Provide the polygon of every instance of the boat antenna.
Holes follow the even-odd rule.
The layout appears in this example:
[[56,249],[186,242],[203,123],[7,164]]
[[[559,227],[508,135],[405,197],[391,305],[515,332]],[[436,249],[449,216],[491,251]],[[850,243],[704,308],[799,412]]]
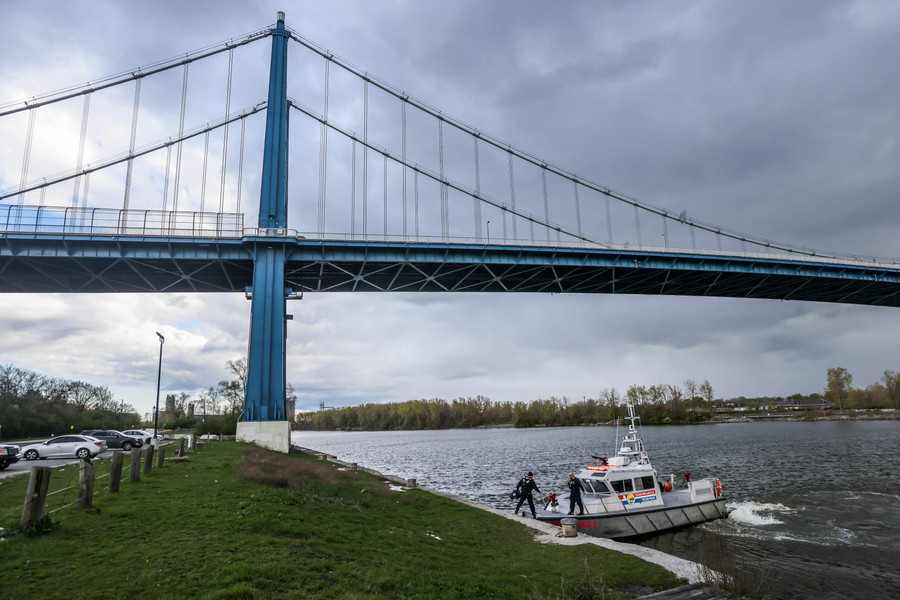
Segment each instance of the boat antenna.
[[616,433],[614,443],[614,447],[612,453],[613,457],[617,455],[617,450],[619,447],[618,436],[619,424],[620,420],[618,414],[616,417]]

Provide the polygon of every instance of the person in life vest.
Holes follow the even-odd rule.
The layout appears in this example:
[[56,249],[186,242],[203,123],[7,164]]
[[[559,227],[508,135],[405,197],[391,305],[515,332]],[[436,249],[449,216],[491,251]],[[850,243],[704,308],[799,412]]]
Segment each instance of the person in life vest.
[[535,491],[541,493],[533,479],[533,473],[529,471],[526,476],[521,479],[517,485],[516,489],[519,495],[519,501],[515,510],[517,516],[523,503],[527,500],[529,506],[533,517],[536,518],[536,513],[532,497],[532,492]]
[[567,485],[570,491],[569,495],[570,505],[568,514],[571,515],[574,513],[574,509],[576,505],[579,507],[579,516],[584,514],[585,508],[580,495],[584,492],[583,486],[579,479],[575,477],[570,471]]

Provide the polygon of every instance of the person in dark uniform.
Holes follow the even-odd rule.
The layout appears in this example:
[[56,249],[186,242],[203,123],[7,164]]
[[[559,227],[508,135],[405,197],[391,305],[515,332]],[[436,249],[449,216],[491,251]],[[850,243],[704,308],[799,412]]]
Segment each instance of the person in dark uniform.
[[532,497],[532,492],[535,491],[541,493],[533,479],[533,472],[528,472],[527,476],[523,477],[519,482],[516,489],[519,494],[519,501],[515,511],[517,515],[523,503],[527,500],[529,506],[533,517],[536,518],[536,513]]
[[584,492],[584,488],[579,479],[574,476],[574,473],[569,473],[569,480],[567,483],[569,490],[570,509],[568,513],[569,515],[573,514],[576,503],[579,508],[579,516],[584,514],[585,509],[580,495]]

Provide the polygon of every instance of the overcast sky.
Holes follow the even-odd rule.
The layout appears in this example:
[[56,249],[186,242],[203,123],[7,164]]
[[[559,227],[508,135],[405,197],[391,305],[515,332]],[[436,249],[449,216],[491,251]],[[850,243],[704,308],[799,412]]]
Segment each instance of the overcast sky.
[[[362,69],[482,131],[580,175],[666,209],[761,237],[837,252],[900,257],[898,198],[900,191],[900,83],[896,66],[900,51],[900,4],[880,1],[614,2],[453,1],[449,2],[252,1],[34,1],[0,3],[0,104],[93,80],[177,55],[271,25],[278,10],[286,12],[288,26]],[[846,366],[860,388],[877,381],[885,369],[900,369],[900,314],[894,309],[796,302],[701,298],[488,294],[311,294],[288,306],[295,319],[288,326],[288,380],[296,387],[299,409],[424,398],[484,395],[498,401],[527,401],[548,396],[596,397],[602,388],[709,380],[719,397],[778,395],[823,391],[827,367]],[[165,335],[162,392],[195,394],[229,376],[224,362],[246,356],[250,306],[242,295],[34,295],[0,294],[0,363],[103,386],[145,414],[155,402],[159,331]],[[0,142],[0,188],[19,183],[24,139],[9,133]],[[291,172],[291,194],[315,195],[315,182]],[[107,113],[119,111],[128,130],[132,104],[131,87]],[[232,108],[264,97],[241,86]],[[270,40],[249,51],[267,59]],[[209,104],[221,107],[223,94],[210,92]],[[167,94],[180,97],[180,73]]]

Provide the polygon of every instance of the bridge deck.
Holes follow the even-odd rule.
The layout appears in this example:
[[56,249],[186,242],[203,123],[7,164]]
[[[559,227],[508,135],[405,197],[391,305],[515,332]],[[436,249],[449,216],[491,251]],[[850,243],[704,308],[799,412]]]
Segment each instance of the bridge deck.
[[496,244],[328,241],[289,237],[214,238],[29,235],[0,234],[0,293],[87,292],[243,292],[252,282],[254,250],[260,245],[283,244],[287,250],[286,287],[311,292],[407,291],[412,292],[513,292],[676,295],[796,300],[900,307],[900,268],[871,263],[833,262],[820,259],[758,255],[730,255],[692,251],[654,251],[592,247],[511,246]]

